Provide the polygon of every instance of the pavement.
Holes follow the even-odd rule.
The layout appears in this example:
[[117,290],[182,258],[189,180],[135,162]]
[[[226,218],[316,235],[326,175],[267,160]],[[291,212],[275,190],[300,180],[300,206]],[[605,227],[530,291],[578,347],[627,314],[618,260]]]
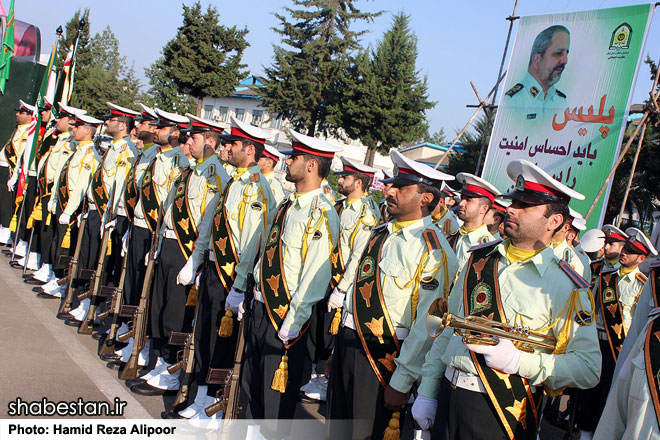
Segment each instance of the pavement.
[[[160,418],[162,412],[169,408],[175,396],[147,397],[132,393],[118,377],[118,372],[107,368],[97,355],[99,342],[86,335],[77,334],[76,329],[65,325],[56,316],[60,303],[58,299],[40,299],[32,290],[33,286],[23,283],[21,270],[11,268],[7,263],[9,259],[0,254],[0,293],[3,305],[0,309],[0,382],[0,418],[8,418],[8,404],[18,398],[28,402],[39,401],[45,398],[52,402],[84,400],[114,402],[116,398],[126,402],[123,418],[134,419]],[[295,418],[315,420],[321,425],[325,422],[326,404],[299,404]],[[564,431],[544,422],[540,434],[540,440],[556,440],[564,438]],[[405,428],[403,438],[411,431]]]

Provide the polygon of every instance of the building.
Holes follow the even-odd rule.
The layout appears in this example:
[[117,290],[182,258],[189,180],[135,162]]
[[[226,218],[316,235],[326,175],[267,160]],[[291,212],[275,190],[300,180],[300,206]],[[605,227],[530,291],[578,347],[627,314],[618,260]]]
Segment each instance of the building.
[[424,163],[430,166],[435,167],[438,162],[442,160],[442,161],[439,167],[440,169],[448,167],[449,162],[450,155],[466,153],[462,144],[457,142],[454,146],[449,154],[445,155],[451,145],[452,144],[439,145],[429,142],[425,142],[420,144],[401,149],[400,152],[405,156],[410,159]]

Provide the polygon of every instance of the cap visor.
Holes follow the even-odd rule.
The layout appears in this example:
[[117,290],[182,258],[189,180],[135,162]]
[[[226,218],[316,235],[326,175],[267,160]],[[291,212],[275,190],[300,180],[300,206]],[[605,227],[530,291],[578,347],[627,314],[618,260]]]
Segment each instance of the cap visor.
[[509,199],[521,202],[530,205],[539,205],[546,204],[554,202],[553,201],[541,199],[539,197],[528,194],[525,194],[518,191],[511,191],[511,192],[500,195],[496,198]]

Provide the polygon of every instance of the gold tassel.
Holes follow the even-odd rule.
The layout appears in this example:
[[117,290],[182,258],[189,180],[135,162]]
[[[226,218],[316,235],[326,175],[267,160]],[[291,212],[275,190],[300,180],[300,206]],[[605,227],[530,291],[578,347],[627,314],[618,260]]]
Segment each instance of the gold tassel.
[[400,421],[399,423],[400,413],[397,411],[392,413],[392,416],[386,429],[382,440],[400,440]]
[[17,226],[17,215],[20,205],[23,200],[23,196],[21,196],[16,198],[15,203],[15,210],[11,220],[9,228],[11,232],[16,232]]
[[341,321],[341,312],[342,308],[338,307],[334,315],[331,323],[330,330],[329,329],[330,334],[335,335],[338,333],[339,325]]
[[107,245],[106,256],[110,256],[112,252],[112,241],[109,237]]
[[64,249],[69,249],[70,247],[71,233],[71,226],[69,225],[63,238],[61,246]]
[[198,299],[198,292],[197,288],[195,284],[193,284],[189,292],[187,297],[186,306],[190,306],[192,307],[197,305]]
[[32,216],[35,221],[42,221],[42,205],[41,200],[39,200],[37,206],[33,209]]
[[49,211],[46,221],[46,226],[50,226],[51,222],[51,217],[52,215]]
[[34,219],[32,215],[28,218],[28,220],[26,224],[26,229],[32,229],[34,225]]
[[285,392],[288,379],[288,357],[287,355],[288,351],[285,351],[285,353],[282,357],[278,368],[275,372],[273,380],[271,386],[272,389],[281,393]]
[[220,326],[218,332],[218,336],[222,338],[228,338],[232,336],[233,330],[233,313],[231,308],[227,308],[224,316],[222,317]]

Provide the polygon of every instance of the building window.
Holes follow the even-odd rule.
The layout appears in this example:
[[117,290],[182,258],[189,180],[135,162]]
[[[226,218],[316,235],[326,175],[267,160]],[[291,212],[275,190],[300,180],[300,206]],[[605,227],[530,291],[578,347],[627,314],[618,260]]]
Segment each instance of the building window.
[[223,121],[223,122],[228,120],[228,116],[229,108],[225,106],[221,106],[220,108],[219,106],[217,120],[219,121]]
[[204,105],[203,116],[204,119],[211,119],[213,111],[213,105]]
[[252,125],[259,127],[262,125],[263,121],[263,111],[261,110],[253,110],[252,117]]
[[244,121],[245,117],[245,109],[241,108],[236,108],[235,111],[235,115],[236,119],[241,120],[239,121]]
[[282,123],[281,119],[280,119],[278,114],[274,114],[270,116],[269,125],[272,128],[281,129]]

